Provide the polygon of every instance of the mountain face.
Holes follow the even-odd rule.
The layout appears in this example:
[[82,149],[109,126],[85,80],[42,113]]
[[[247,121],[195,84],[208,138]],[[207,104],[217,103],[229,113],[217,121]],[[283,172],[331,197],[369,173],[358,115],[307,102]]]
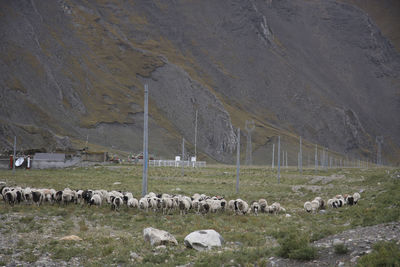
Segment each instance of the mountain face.
[[290,155],[289,163],[295,164],[298,147],[298,135],[304,137],[305,151],[313,149],[313,142],[342,154],[373,161],[376,149],[375,136],[384,136],[383,156],[385,161],[400,164],[400,55],[367,14],[353,5],[333,0],[299,0],[161,1],[85,1],[81,0],[37,1],[10,1],[0,2],[0,147],[10,150],[15,134],[20,148],[42,148],[46,150],[81,148],[88,137],[89,146],[139,152],[142,148],[143,118],[143,84],[149,85],[149,151],[157,157],[170,158],[179,153],[182,136],[186,140],[189,153],[193,153],[196,109],[198,113],[198,133],[197,144],[200,157],[228,163],[233,162],[237,128],[241,128],[243,152],[246,137],[245,120],[254,120],[256,128],[252,135],[254,163],[266,164],[272,145],[280,134]]

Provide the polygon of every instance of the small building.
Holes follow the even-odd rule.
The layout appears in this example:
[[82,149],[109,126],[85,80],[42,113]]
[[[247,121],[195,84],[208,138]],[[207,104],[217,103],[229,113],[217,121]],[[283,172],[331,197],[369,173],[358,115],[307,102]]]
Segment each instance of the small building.
[[106,152],[86,152],[81,155],[82,161],[99,162],[104,162],[108,161],[108,153]]
[[66,159],[65,154],[63,153],[35,153],[33,159],[35,161],[45,161],[60,162],[64,162]]

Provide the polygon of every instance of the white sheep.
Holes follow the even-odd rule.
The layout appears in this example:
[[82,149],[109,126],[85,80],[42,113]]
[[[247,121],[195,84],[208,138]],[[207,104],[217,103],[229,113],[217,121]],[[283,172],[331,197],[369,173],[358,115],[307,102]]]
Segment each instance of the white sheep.
[[174,209],[173,208],[173,204],[174,206],[173,202],[174,202],[172,198],[170,197],[164,196],[161,200],[162,209],[162,213],[165,214],[169,214],[170,210]]
[[267,210],[268,204],[266,199],[259,199],[258,204],[259,202],[260,211],[264,213],[268,211]]
[[200,201],[198,199],[194,199],[192,202],[192,209],[196,212],[194,213],[199,213],[200,211]]
[[145,210],[147,213],[148,211],[149,206],[147,198],[141,198],[139,201],[139,207],[141,210]]
[[181,199],[180,197],[179,204],[180,214],[183,215],[183,214],[187,214],[187,213],[189,210],[191,206],[191,203],[187,198],[183,197]]
[[102,206],[101,205],[102,203],[102,199],[100,195],[98,194],[94,194],[91,199],[90,201],[90,205]]
[[255,201],[254,200],[251,204],[251,210],[257,217],[258,215],[258,211],[260,210],[260,206],[259,202]]
[[139,204],[138,200],[137,199],[132,197],[132,198],[129,199],[127,203],[127,206],[131,208],[138,208]]
[[358,204],[357,203],[361,197],[359,193],[357,192],[356,192],[353,194],[354,204]]
[[318,211],[320,206],[320,205],[319,201],[318,201],[314,199],[315,200],[311,201],[312,211],[314,213]]
[[331,208],[338,208],[338,202],[336,198],[332,198],[334,199],[329,199],[327,202],[327,206]]
[[325,204],[324,200],[320,197],[315,197],[317,198],[313,199],[319,202],[319,209],[324,209],[325,208]]
[[270,206],[268,207],[269,213],[279,214],[277,213],[281,212],[286,212],[286,209],[283,208],[280,204],[281,203],[275,202]]
[[245,215],[243,214],[246,214],[249,210],[249,206],[247,202],[241,199],[237,199],[235,202],[235,209],[237,213]]
[[306,201],[304,204],[304,208],[307,212],[311,213],[309,212],[312,212],[312,205],[310,201]]
[[23,189],[23,195],[25,200],[29,205],[32,201],[32,195],[31,188],[27,187],[28,188]]
[[228,203],[228,210],[232,211],[233,212],[237,211],[236,210],[235,205],[235,200],[229,200]]

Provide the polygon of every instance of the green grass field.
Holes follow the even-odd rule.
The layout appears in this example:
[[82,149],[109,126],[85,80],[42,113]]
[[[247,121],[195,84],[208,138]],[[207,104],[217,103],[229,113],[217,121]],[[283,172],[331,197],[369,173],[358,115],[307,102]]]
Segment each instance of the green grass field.
[[[315,172],[306,169],[301,176],[295,169],[283,170],[281,179],[278,185],[275,171],[261,167],[246,167],[241,170],[239,195],[235,193],[236,171],[234,166],[215,165],[199,169],[186,169],[183,177],[180,168],[154,167],[149,169],[148,192],[192,195],[196,193],[224,196],[227,200],[239,197],[249,202],[264,198],[271,204],[278,201],[291,216],[266,214],[239,216],[227,213],[200,215],[190,213],[181,217],[178,211],[171,215],[122,208],[119,212],[112,211],[109,206],[91,207],[72,204],[64,206],[45,204],[39,207],[20,204],[13,207],[0,203],[0,232],[3,237],[13,237],[12,245],[0,252],[0,265],[8,265],[16,256],[19,261],[33,263],[46,253],[53,260],[88,266],[95,265],[129,265],[152,266],[156,264],[174,266],[191,262],[199,266],[218,266],[225,264],[251,266],[256,263],[260,266],[265,264],[270,256],[279,256],[306,259],[315,257],[315,251],[308,245],[311,241],[352,228],[400,220],[400,179],[395,178],[396,169],[340,169]],[[142,166],[111,165],[57,170],[17,170],[15,174],[7,170],[0,170],[0,180],[12,185],[61,190],[67,187],[74,189],[99,189],[131,191],[135,197],[140,197],[142,180]],[[353,193],[361,191],[361,199],[358,205],[328,211],[324,214],[307,214],[303,209],[303,203],[319,195],[326,200],[337,194]],[[222,235],[226,242],[224,247],[207,252],[198,252],[183,245],[183,238],[190,232],[201,229],[214,229]],[[162,250],[156,250],[143,240],[143,230],[146,226],[168,231],[177,238],[179,245]],[[84,241],[59,241],[61,237],[72,234],[80,236]],[[133,251],[139,256],[134,259],[130,256]],[[115,181],[122,183],[114,186]]]

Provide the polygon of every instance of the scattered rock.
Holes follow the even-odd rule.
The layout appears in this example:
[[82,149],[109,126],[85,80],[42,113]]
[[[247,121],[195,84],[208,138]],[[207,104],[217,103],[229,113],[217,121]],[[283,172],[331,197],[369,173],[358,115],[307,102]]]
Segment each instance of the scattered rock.
[[135,252],[130,252],[130,258],[134,260],[135,259],[139,258],[139,255]]
[[74,241],[82,241],[82,238],[79,237],[75,235],[68,235],[70,236],[66,236],[59,239],[61,240]]
[[344,262],[339,262],[337,266],[340,267],[344,267],[345,266]]
[[175,266],[178,267],[189,267],[193,266],[193,263],[190,263],[189,261],[189,263],[182,265]]
[[334,239],[332,243],[334,247],[335,246],[344,245],[344,241],[343,241],[339,239]]
[[170,245],[170,244],[174,245],[178,245],[178,243],[175,237],[166,231],[157,229],[150,227],[149,228],[145,228],[143,231],[144,240],[150,242],[151,246],[166,245]]
[[157,250],[162,250],[168,248],[164,245],[159,245],[161,246],[158,246],[154,249]]
[[285,217],[291,217],[291,215],[290,214],[286,214]]
[[325,214],[326,212],[326,210],[321,210],[320,209],[319,214]]
[[122,183],[120,182],[114,182],[113,185],[120,185]]
[[193,232],[186,236],[184,240],[185,245],[190,248],[194,248],[195,250],[202,251],[211,249],[213,247],[221,247],[224,241],[222,237],[219,233],[214,230],[210,229],[211,230],[201,230]]
[[360,256],[356,256],[354,257],[349,261],[353,263],[354,263],[358,262],[357,261]]

